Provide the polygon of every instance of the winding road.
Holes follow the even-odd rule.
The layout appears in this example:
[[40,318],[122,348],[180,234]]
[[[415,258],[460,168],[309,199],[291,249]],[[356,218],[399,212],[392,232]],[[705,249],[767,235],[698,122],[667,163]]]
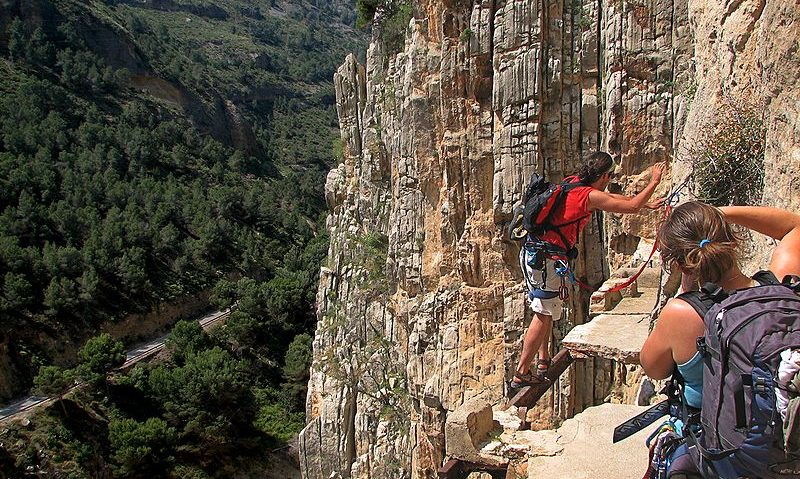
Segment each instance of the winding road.
[[[167,334],[136,346],[126,352],[126,359],[124,363],[116,369],[123,370],[129,368],[138,362],[142,360],[150,357],[162,350],[169,335]],[[42,396],[36,396],[32,395],[24,398],[19,399],[8,405],[0,409],[0,422],[11,419],[22,413],[38,406],[54,398]],[[230,314],[230,309],[213,312],[202,317],[197,320],[202,328],[207,330],[219,323],[224,321]]]

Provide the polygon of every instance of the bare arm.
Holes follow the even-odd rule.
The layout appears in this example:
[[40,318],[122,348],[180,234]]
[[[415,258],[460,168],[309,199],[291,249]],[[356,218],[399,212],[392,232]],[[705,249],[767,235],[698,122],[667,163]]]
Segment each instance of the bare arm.
[[771,207],[753,206],[728,206],[719,208],[724,214],[727,221],[743,226],[778,240],[782,240],[787,234],[796,229],[800,228],[800,215],[781,209]]
[[646,374],[653,379],[663,379],[669,376],[673,369],[674,363],[671,346],[669,342],[669,334],[666,330],[663,311],[654,329],[645,342],[640,353],[640,363]]
[[[656,209],[661,208],[664,204],[667,198],[660,198],[648,202],[642,207],[650,209]],[[620,199],[625,200],[631,198],[620,194],[612,193],[606,193],[610,196],[615,199]]]
[[629,197],[597,190],[594,190],[589,193],[588,204],[590,210],[599,210],[616,213],[636,213],[642,208],[646,206],[655,189],[660,182],[665,168],[665,163],[658,163],[653,168],[652,177],[647,187],[633,197]]
[[664,379],[672,373],[675,364],[689,361],[696,352],[696,338],[703,335],[703,321],[691,306],[683,300],[672,299],[665,306],[661,313],[654,329],[645,342],[640,353],[640,363],[648,376],[653,379]]
[[728,221],[746,227],[780,241],[773,253],[769,269],[780,279],[784,276],[790,274],[800,275],[800,215],[784,210],[770,207],[748,206],[731,206],[720,208]]

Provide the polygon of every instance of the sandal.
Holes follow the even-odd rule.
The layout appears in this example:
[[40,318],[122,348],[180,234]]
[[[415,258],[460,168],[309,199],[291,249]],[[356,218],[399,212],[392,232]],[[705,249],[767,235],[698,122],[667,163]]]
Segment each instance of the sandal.
[[550,358],[546,359],[537,359],[536,364],[536,376],[544,377],[548,371],[550,367],[552,362]]
[[549,381],[546,377],[535,374],[527,373],[525,374],[515,373],[514,378],[508,382],[508,389],[509,395],[515,394],[523,388],[543,383]]

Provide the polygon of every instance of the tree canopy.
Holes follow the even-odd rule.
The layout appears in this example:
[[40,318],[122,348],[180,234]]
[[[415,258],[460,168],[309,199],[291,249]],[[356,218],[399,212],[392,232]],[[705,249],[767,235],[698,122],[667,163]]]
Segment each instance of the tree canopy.
[[[352,28],[356,13],[344,0],[288,2],[235,0],[218,4],[188,0],[157,6],[144,2],[49,2],[35,18],[23,8],[0,34],[0,337],[11,349],[11,368],[43,394],[60,397],[62,415],[50,411],[29,430],[13,430],[14,439],[0,444],[0,463],[13,450],[15,467],[61,477],[91,477],[107,463],[115,476],[211,477],[225,458],[290,438],[302,425],[319,268],[326,254],[324,179],[341,154],[331,76],[346,54],[364,44],[364,34]],[[128,376],[115,369],[125,360],[123,344],[101,331],[100,326],[187,296],[203,297],[210,290],[214,305],[234,308],[226,324],[208,333],[188,319],[175,325],[164,353],[152,365],[138,365]],[[90,337],[72,361],[52,352],[52,342],[77,343],[77,337]]]

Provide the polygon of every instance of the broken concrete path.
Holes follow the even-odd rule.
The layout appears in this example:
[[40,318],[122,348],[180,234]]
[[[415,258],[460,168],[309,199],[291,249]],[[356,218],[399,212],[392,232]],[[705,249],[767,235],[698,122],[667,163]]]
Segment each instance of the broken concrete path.
[[644,442],[648,435],[659,425],[657,423],[616,444],[612,444],[613,429],[618,425],[648,408],[638,406],[614,404],[605,404],[588,409],[568,420],[553,434],[547,435],[541,432],[536,436],[539,441],[550,440],[549,445],[540,441],[537,449],[530,450],[528,462],[528,478],[533,479],[547,478],[552,479],[638,478],[642,476],[647,466],[648,452]]
[[629,364],[639,364],[639,353],[648,335],[650,316],[642,314],[634,315],[603,314],[594,318],[590,322],[574,327],[565,337],[562,342],[562,347],[567,349],[575,355],[612,359]]

